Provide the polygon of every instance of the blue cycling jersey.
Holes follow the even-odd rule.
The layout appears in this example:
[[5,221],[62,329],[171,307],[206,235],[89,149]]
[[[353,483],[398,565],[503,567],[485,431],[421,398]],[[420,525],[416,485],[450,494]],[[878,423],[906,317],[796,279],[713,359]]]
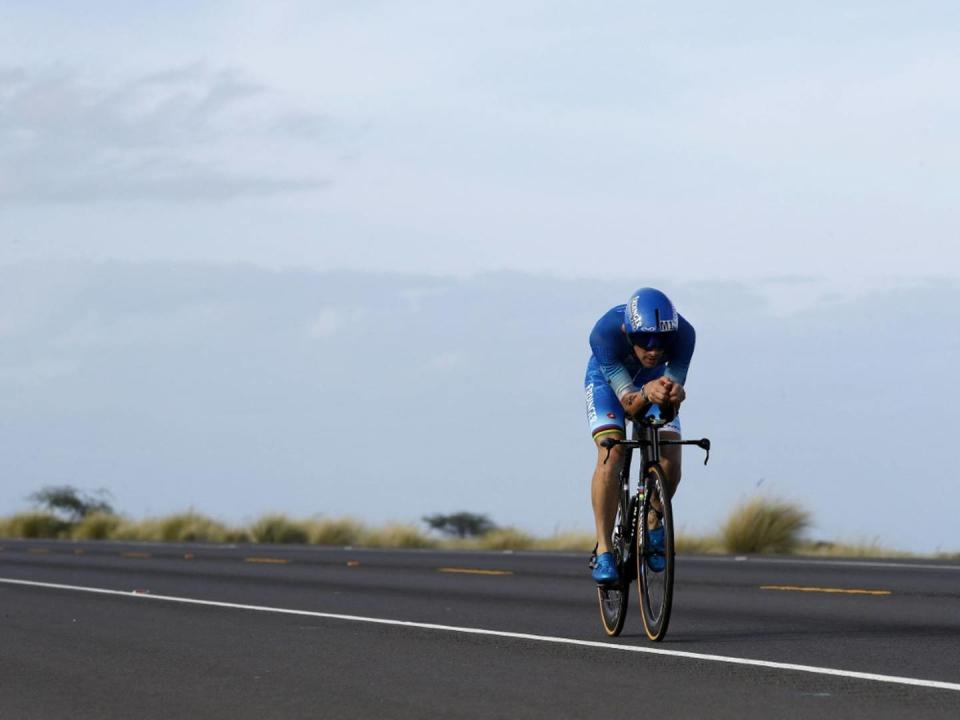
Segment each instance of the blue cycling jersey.
[[695,332],[693,326],[682,317],[678,317],[679,325],[665,351],[662,362],[652,369],[644,368],[636,357],[633,347],[623,331],[624,305],[618,305],[606,312],[597,322],[590,335],[591,357],[588,363],[588,375],[600,373],[613,390],[618,399],[631,392],[636,392],[642,384],[665,375],[670,379],[682,385],[686,383],[686,378],[695,345]]

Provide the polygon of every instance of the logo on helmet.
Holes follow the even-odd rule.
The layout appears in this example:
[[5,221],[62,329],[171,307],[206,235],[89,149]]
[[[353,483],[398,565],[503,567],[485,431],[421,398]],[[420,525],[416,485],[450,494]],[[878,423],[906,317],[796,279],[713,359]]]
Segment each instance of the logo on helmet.
[[639,297],[633,297],[631,303],[630,312],[631,310],[631,332],[636,332],[642,329],[643,323],[643,319],[639,311],[638,305],[639,301]]

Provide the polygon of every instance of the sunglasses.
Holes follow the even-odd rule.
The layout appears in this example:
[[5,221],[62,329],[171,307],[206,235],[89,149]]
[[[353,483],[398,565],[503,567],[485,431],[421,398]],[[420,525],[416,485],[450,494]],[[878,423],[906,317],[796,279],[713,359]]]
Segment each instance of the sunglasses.
[[657,349],[663,349],[669,346],[670,338],[668,333],[638,332],[640,333],[629,333],[628,338],[632,345],[648,350]]

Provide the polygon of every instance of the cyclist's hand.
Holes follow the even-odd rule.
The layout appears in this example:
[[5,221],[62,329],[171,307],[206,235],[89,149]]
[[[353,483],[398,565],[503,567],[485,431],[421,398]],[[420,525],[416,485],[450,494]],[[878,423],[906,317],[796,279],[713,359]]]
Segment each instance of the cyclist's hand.
[[644,384],[644,390],[651,403],[659,405],[668,402],[671,390],[674,384],[665,377],[662,377]]
[[668,392],[668,402],[678,408],[685,398],[686,394],[683,385],[676,383],[671,383],[671,386]]

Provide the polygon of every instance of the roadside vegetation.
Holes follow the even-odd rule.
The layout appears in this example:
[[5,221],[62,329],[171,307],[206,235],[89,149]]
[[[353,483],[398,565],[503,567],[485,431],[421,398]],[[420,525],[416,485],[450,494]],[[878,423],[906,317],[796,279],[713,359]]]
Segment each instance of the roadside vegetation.
[[[114,511],[104,497],[85,494],[69,486],[42,489],[30,497],[38,509],[0,518],[0,538],[40,538],[172,542],[309,544],[358,547],[435,548],[500,551],[523,550],[591,552],[595,540],[590,532],[558,532],[542,538],[516,528],[497,526],[488,516],[466,512],[422,517],[423,526],[411,523],[395,523],[374,527],[350,517],[319,517],[296,519],[277,513],[267,514],[246,525],[230,525],[194,511],[134,521]],[[810,513],[794,503],[757,496],[734,509],[715,535],[698,535],[680,531],[676,537],[678,554],[787,554],[858,557],[889,557],[909,555],[880,545],[876,541],[848,542],[813,541],[804,535],[811,525]],[[960,554],[941,553],[938,557],[958,559]]]

